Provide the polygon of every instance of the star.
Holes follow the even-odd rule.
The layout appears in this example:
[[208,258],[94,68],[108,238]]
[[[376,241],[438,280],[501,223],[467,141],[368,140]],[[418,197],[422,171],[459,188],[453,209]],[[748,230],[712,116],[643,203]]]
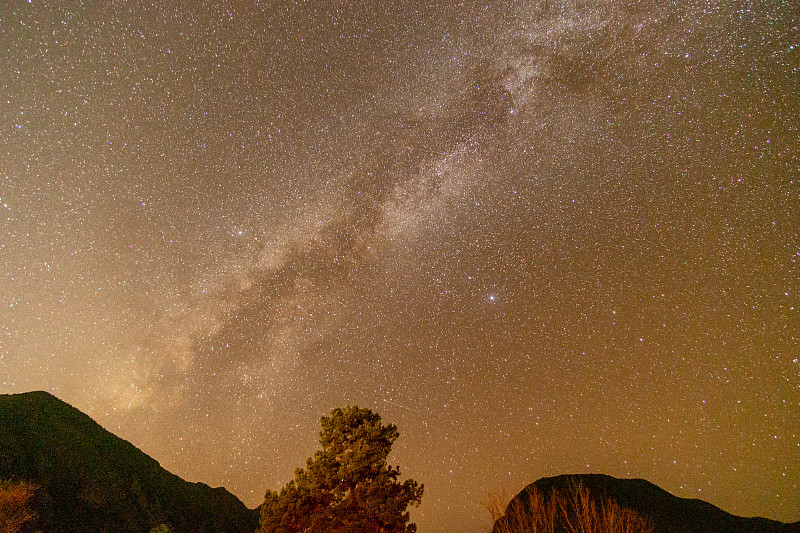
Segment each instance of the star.
[[401,432],[392,459],[427,487],[422,508],[410,511],[421,532],[485,532],[480,503],[487,491],[501,486],[512,494],[539,477],[582,470],[649,479],[680,496],[702,493],[730,513],[800,521],[797,410],[797,310],[798,233],[796,52],[793,13],[784,2],[755,2],[747,11],[725,2],[620,3],[476,2],[383,2],[377,10],[358,2],[276,2],[204,3],[197,9],[168,2],[154,10],[127,2],[112,10],[11,2],[3,10],[3,105],[0,109],[3,277],[0,286],[0,393],[47,389],[87,413],[187,479],[225,486],[252,508],[262,503],[266,489],[279,490],[314,451],[320,417],[347,403],[375,409]]

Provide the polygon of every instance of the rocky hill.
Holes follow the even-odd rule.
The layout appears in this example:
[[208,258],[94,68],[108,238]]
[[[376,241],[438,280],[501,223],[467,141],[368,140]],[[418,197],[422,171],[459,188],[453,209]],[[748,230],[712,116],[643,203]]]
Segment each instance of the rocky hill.
[[250,509],[224,488],[212,488],[205,484],[188,482],[162,468],[159,463],[126,441],[105,430],[88,416],[44,391],[11,395],[0,395],[0,478],[32,481],[40,485],[32,502],[39,517],[36,529],[54,533],[85,532],[146,532],[164,523],[174,532],[212,532],[251,533],[258,525],[258,512]]
[[[643,479],[620,479],[600,474],[582,474],[542,478],[528,486],[511,500],[504,516],[495,523],[493,533],[526,533],[533,530],[526,525],[532,522],[526,517],[549,507],[545,503],[554,496],[567,495],[580,485],[588,490],[592,500],[598,502],[614,502],[621,507],[632,510],[650,524],[653,533],[800,533],[800,522],[787,524],[763,518],[748,518],[732,515],[707,502],[697,499],[680,498]],[[555,531],[565,531],[562,524],[556,519]],[[509,521],[509,517],[521,515],[525,518]]]

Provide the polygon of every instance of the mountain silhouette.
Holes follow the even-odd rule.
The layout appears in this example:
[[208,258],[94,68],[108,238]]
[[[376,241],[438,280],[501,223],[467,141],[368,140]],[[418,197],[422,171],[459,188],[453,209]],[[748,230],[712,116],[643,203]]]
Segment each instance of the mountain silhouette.
[[35,494],[33,505],[38,515],[36,529],[53,533],[90,532],[146,532],[164,523],[174,532],[205,532],[251,533],[258,525],[258,511],[248,509],[240,500],[223,488],[212,488],[205,484],[188,482],[162,468],[159,463],[128,442],[105,430],[85,414],[46,392],[40,391],[20,394],[0,395],[0,478],[33,481],[41,487]]
[[[571,488],[581,485],[587,489],[594,501],[616,502],[620,506],[634,511],[649,521],[653,528],[653,533],[800,533],[800,522],[789,524],[763,518],[748,518],[732,515],[703,500],[680,498],[643,479],[620,479],[601,474],[574,474],[543,478],[531,484],[513,498],[506,508],[506,516],[511,516],[512,512],[530,513],[532,496],[538,494],[546,499],[555,494],[569,494]],[[495,522],[493,533],[521,529],[509,524],[505,516]]]

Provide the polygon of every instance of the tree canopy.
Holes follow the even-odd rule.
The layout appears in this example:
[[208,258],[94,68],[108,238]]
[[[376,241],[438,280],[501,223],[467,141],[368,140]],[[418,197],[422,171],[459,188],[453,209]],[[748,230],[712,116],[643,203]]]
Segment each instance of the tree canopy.
[[416,525],[409,522],[408,505],[419,505],[424,487],[411,479],[399,482],[399,467],[388,465],[386,461],[392,445],[399,435],[396,426],[391,424],[384,426],[379,415],[367,409],[350,406],[335,409],[321,420],[320,442],[322,449],[306,461],[306,469],[296,469],[294,479],[278,492],[267,491],[261,513],[260,531],[264,533],[291,533],[309,531],[324,533],[412,533],[416,531]]

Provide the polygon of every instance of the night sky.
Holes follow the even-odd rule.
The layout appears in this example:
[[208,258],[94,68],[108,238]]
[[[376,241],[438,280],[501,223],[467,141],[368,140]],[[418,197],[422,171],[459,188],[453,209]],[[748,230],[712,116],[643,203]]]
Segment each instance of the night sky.
[[185,479],[224,486],[254,508],[268,489],[281,488],[318,447],[319,417],[350,403],[373,409],[401,431],[389,461],[426,486],[422,506],[411,513],[421,533],[487,531],[491,521],[479,503],[492,488],[515,493],[542,476],[586,472],[644,478],[679,496],[701,498],[736,514],[800,521],[800,8],[796,1],[590,2],[319,2],[159,2],[160,6],[121,2],[2,2],[0,21],[0,394],[44,389],[81,409]]

